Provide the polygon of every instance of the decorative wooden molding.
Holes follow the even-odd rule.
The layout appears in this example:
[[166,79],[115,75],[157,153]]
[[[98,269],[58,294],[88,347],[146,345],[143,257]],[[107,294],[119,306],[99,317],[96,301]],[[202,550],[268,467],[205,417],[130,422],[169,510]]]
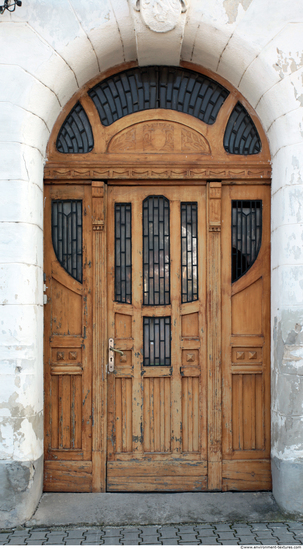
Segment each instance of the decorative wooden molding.
[[45,169],[45,179],[55,181],[79,180],[83,181],[84,179],[93,180],[98,178],[107,179],[182,179],[188,180],[216,178],[222,180],[249,180],[260,179],[260,184],[269,183],[271,176],[271,170],[269,164],[257,166],[230,167],[226,166],[221,168],[218,164],[204,166],[195,168],[183,167],[179,165],[158,167],[145,166],[139,165],[134,158],[133,164],[139,166],[136,168],[118,165],[116,167],[106,165],[102,166],[91,164],[90,167],[80,167],[76,169],[69,167],[65,168],[59,165],[48,165]]
[[208,490],[221,490],[222,486],[222,445],[221,410],[222,406],[221,401],[221,349],[222,345],[221,340],[221,230],[221,206],[222,182],[210,182],[208,185],[208,219],[207,246],[208,252],[207,256],[208,260],[207,277],[207,329],[208,351],[207,355],[208,365]]

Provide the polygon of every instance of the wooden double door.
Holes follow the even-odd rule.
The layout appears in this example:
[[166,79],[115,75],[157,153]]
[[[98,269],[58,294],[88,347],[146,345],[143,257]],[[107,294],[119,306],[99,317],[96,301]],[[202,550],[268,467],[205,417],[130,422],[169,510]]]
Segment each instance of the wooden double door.
[[54,184],[45,186],[45,273],[47,301],[45,317],[45,491],[162,491],[263,490],[271,487],[269,452],[269,366],[269,266],[270,188],[259,183],[234,185],[230,182],[174,181],[120,182],[116,181],[70,185]]

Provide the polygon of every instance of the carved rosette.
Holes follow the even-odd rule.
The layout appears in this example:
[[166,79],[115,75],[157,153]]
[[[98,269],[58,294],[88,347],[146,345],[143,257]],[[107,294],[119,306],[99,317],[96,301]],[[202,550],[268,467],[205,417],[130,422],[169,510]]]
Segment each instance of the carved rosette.
[[175,28],[182,13],[186,11],[188,7],[189,0],[135,0],[134,6],[136,10],[141,12],[141,15],[144,22],[153,32],[167,32]]

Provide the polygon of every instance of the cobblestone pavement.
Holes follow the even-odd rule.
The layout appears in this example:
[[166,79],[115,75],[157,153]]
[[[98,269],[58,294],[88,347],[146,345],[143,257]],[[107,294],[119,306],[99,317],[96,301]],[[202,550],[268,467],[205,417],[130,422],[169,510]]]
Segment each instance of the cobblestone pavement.
[[145,545],[251,545],[255,546],[262,545],[285,545],[289,546],[298,545],[303,545],[303,522],[286,521],[282,522],[253,523],[218,523],[183,525],[167,525],[112,527],[101,526],[73,527],[69,526],[58,528],[20,528],[0,531],[0,545]]

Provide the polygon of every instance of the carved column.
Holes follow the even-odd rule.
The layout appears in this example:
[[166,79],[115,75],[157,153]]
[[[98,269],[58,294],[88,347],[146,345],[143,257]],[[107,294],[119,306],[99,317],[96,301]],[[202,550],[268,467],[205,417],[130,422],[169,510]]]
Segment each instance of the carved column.
[[207,354],[208,366],[208,490],[221,490],[222,484],[222,423],[221,416],[222,412],[221,395],[221,186],[221,182],[210,182],[208,185],[208,212],[207,253],[208,262],[207,277],[207,309],[208,331],[208,350]]
[[107,338],[107,326],[106,322],[107,314],[107,289],[106,260],[107,256],[106,245],[106,228],[105,223],[106,201],[106,187],[103,182],[92,182],[92,217],[93,239],[93,259],[94,263],[93,270],[94,275],[93,308],[93,382],[92,386],[93,390],[93,436],[92,446],[93,452],[92,456],[93,470],[93,492],[106,492],[106,412],[107,408],[106,403],[107,399],[106,376]]

